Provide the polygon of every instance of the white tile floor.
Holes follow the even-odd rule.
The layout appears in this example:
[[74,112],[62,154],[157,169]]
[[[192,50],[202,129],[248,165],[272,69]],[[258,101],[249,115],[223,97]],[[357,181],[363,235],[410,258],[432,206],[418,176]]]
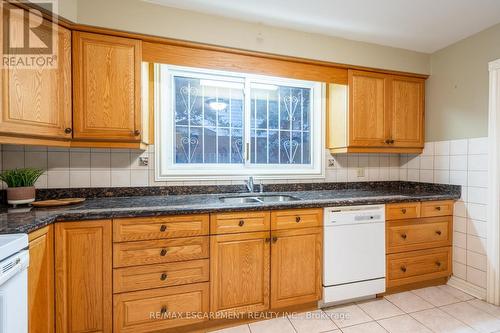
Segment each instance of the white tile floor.
[[500,308],[477,299],[450,286],[437,286],[389,295],[383,298],[348,304],[326,309],[257,322],[217,331],[219,333],[319,333],[323,332],[334,333],[441,333],[473,333],[477,332],[494,333],[500,333]]

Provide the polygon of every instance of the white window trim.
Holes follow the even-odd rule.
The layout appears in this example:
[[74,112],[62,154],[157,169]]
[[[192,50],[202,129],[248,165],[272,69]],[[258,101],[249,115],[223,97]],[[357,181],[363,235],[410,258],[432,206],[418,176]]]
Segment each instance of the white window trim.
[[[263,179],[288,179],[292,176],[298,176],[302,179],[325,178],[324,156],[325,146],[325,126],[324,122],[326,105],[325,100],[325,84],[314,82],[257,75],[174,66],[162,64],[154,64],[155,84],[155,101],[154,105],[155,119],[155,181],[164,181],[209,180],[220,180],[222,175],[227,180],[239,180],[244,179],[251,175]],[[263,81],[268,84],[287,85],[293,84],[294,86],[312,88],[313,108],[311,115],[311,146],[311,166],[297,165],[277,165],[251,164],[247,161],[243,164],[173,164],[173,145],[175,133],[175,125],[173,121],[173,102],[171,86],[172,82],[172,72],[180,72],[178,71],[200,73],[208,75],[221,75],[239,82],[245,82],[245,79],[254,82]],[[245,149],[245,142],[250,142],[250,126],[245,126],[243,148]],[[250,113],[250,105],[245,105],[245,123],[249,123]],[[162,143],[167,143],[166,149],[162,149]],[[250,85],[246,83],[245,88],[249,89]],[[246,98],[246,104],[251,100]],[[250,91],[245,91],[246,95]]]

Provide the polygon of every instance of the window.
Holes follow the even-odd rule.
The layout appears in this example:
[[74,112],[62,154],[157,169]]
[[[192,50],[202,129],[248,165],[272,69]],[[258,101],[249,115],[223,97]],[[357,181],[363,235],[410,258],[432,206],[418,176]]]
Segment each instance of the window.
[[262,76],[161,65],[155,65],[156,87],[156,134],[157,178],[161,180],[189,178],[209,178],[222,175],[233,178],[251,175],[273,178],[281,178],[291,175],[298,174],[308,177],[322,177],[323,136],[322,121],[323,107],[321,83]]

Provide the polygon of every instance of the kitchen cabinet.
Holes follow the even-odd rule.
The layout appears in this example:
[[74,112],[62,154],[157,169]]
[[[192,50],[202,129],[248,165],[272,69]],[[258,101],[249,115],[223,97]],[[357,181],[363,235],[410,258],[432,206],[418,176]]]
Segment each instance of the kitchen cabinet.
[[97,220],[93,221],[56,223],[55,228],[55,273],[56,333],[91,332],[107,333],[112,331],[112,232],[111,234],[112,224],[110,220]]
[[28,284],[28,324],[30,333],[53,333],[55,329],[54,322],[55,315],[54,292],[54,239],[53,226],[51,225],[29,234],[29,251]]
[[421,153],[424,143],[424,86],[425,82],[424,78],[410,77],[356,70],[348,70],[348,85],[330,84],[328,91],[328,134],[327,145],[332,153],[346,153],[350,152],[359,153],[379,152],[394,153]]
[[270,231],[254,232],[211,236],[211,304],[210,308],[212,312],[245,312],[264,311],[269,309],[270,301],[269,297],[270,281]]
[[[15,66],[3,69],[0,78],[2,90],[2,100],[0,108],[0,137],[2,143],[43,144],[54,144],[67,145],[72,133],[71,48],[71,31],[43,19],[40,29],[47,34],[54,34],[53,38],[54,42],[53,46],[57,61],[54,67],[26,68]],[[24,17],[28,13],[24,11],[9,11],[4,10],[3,15],[10,12],[10,26],[22,26]],[[16,34],[16,29],[11,29],[10,37],[12,45],[23,45],[23,35],[21,30]]]
[[84,146],[117,146],[139,147],[141,143],[147,143],[147,134],[148,122],[145,118],[149,112],[141,110],[141,65],[142,53],[140,40],[85,32],[75,31],[73,35],[73,56],[74,64],[73,68],[74,98],[74,130],[72,146],[76,146],[80,144]]
[[420,287],[445,283],[452,271],[452,260],[453,200],[443,200],[445,201],[415,202],[392,204],[386,205],[386,288],[388,293],[413,289]]
[[271,258],[271,308],[280,308],[292,305],[300,304],[317,301],[321,298],[322,287],[321,283],[322,269],[322,228],[304,228],[302,229],[294,229],[273,231],[272,235]]

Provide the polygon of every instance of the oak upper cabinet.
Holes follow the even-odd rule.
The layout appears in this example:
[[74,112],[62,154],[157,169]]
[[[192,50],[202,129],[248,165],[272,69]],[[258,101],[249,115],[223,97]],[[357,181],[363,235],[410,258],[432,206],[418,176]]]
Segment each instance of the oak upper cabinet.
[[211,236],[211,265],[210,269],[211,277],[210,281],[211,287],[211,304],[210,308],[212,312],[244,312],[263,311],[269,309],[270,265],[270,238],[269,231]]
[[55,329],[54,322],[55,311],[54,296],[54,239],[53,226],[51,225],[29,234],[29,251],[30,261],[28,269],[28,324],[30,333],[53,333]]
[[67,222],[57,223],[55,227],[55,267],[56,333],[90,332],[110,333],[112,329],[112,224],[110,220],[98,220],[82,222]]
[[393,141],[392,146],[397,147],[413,147],[422,148],[424,144],[424,98],[425,93],[423,80],[409,77],[397,77],[395,76],[391,78],[390,103],[390,112],[389,116],[390,122],[390,137]]
[[348,70],[348,85],[336,84],[330,84],[328,91],[328,132],[327,145],[332,153],[342,153],[351,152],[420,153],[424,145],[424,90],[425,78],[410,77],[355,70]]
[[74,141],[129,142],[140,142],[145,140],[142,129],[147,127],[147,123],[143,123],[141,108],[141,72],[142,44],[140,40],[75,31],[73,35],[73,53],[74,65],[73,69],[74,81]]
[[[57,58],[53,66],[34,68],[29,68],[18,66],[3,69],[1,77],[2,95],[2,102],[0,108],[0,135],[17,138],[21,137],[33,139],[46,139],[67,140],[71,138],[72,124],[71,75],[71,30],[56,25],[44,19],[39,29],[47,34],[53,34],[53,51]],[[24,38],[23,33],[23,18],[28,16],[27,12],[20,9],[10,11],[10,45],[23,45]],[[1,142],[8,142],[7,138]]]
[[321,299],[322,251],[322,232],[320,227],[310,228],[294,229],[273,231],[272,237],[271,256],[271,308],[275,309],[293,305],[317,301]]

